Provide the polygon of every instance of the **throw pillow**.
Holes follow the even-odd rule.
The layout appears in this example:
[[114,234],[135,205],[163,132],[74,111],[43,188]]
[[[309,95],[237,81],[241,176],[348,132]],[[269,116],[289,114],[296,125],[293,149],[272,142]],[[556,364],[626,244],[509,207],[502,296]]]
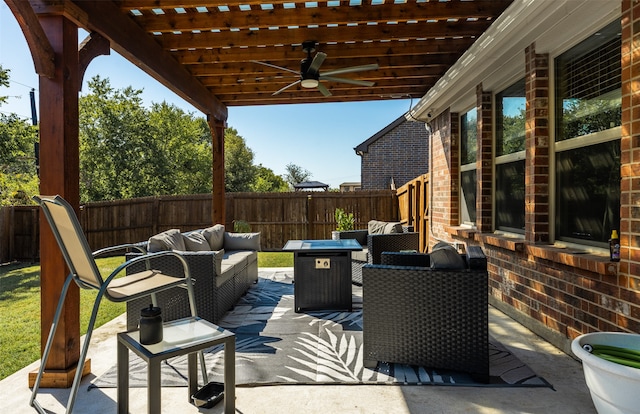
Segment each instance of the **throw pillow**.
[[220,250],[223,248],[225,228],[223,224],[217,224],[202,231],[202,234],[205,238],[209,244],[211,250],[215,251]]
[[149,239],[147,248],[148,252],[157,252],[161,251],[172,250],[185,251],[185,245],[181,234],[179,229],[171,229],[153,236]]
[[432,269],[444,269],[459,270],[467,268],[465,260],[461,256],[454,247],[446,243],[441,242],[434,247],[429,255]]
[[260,233],[234,233],[224,232],[224,247],[226,251],[233,250],[251,250],[260,251]]
[[389,222],[374,220],[370,220],[368,223],[368,234],[381,234],[402,233],[403,231],[401,224],[397,222]]
[[192,232],[188,234],[182,234],[184,241],[185,247],[187,251],[210,251],[210,246],[208,242],[204,236],[199,232]]
[[383,234],[403,233],[403,229],[401,224],[398,222],[394,223],[387,223],[385,226]]

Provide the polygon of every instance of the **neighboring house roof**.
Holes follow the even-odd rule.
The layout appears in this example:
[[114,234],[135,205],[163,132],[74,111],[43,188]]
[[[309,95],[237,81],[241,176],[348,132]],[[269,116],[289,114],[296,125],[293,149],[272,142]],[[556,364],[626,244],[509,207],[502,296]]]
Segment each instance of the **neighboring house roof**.
[[354,148],[356,154],[360,155],[364,153],[368,152],[368,147],[373,143],[407,120],[406,115],[408,114],[405,113],[381,130],[360,144]]
[[322,183],[318,181],[306,181],[294,185],[294,189],[297,190],[306,189],[321,188],[325,190],[326,191],[330,185]]

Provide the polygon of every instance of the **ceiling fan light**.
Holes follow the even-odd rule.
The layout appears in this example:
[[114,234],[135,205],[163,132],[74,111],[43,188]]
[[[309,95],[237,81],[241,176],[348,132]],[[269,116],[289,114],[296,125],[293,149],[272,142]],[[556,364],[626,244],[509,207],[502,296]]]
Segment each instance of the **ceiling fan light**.
[[311,78],[306,78],[308,79],[303,79],[301,82],[301,86],[305,88],[315,88],[317,87],[319,82],[317,79]]

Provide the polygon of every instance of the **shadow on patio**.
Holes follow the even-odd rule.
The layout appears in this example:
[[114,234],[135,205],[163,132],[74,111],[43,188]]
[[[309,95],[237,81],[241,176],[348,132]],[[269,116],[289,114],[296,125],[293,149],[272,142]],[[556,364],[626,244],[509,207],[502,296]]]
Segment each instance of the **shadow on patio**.
[[[249,387],[239,387],[236,391],[236,412],[241,414],[294,412],[315,413],[458,413],[463,412],[490,413],[596,413],[584,381],[581,364],[548,343],[496,309],[491,308],[489,313],[490,333],[537,373],[551,383],[554,388],[493,388],[426,386],[368,385],[296,385]],[[92,363],[93,374],[83,380],[75,407],[76,412],[111,413],[116,411],[116,388],[87,389],[88,384],[116,363],[116,332],[126,331],[126,316],[122,315],[95,331],[89,353]],[[37,369],[39,360],[0,382],[0,394],[4,397],[3,406],[11,408],[14,414],[36,412],[29,405],[30,390],[27,386],[27,373]],[[187,387],[163,387],[162,392],[163,412],[185,413],[200,412],[223,413],[223,403],[208,410],[201,410],[188,403]],[[49,412],[63,412],[69,389],[43,389],[38,399]],[[130,393],[130,410],[135,413],[146,412],[146,388],[131,388]],[[261,268],[259,273],[264,274],[273,270]]]

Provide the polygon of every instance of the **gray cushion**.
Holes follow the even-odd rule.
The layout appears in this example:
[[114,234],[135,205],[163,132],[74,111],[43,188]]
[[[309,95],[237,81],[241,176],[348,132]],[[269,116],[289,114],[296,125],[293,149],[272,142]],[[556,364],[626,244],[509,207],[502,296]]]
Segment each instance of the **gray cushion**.
[[202,231],[202,234],[205,238],[209,244],[211,250],[217,251],[222,249],[224,245],[224,236],[225,228],[223,224],[217,224]]
[[251,250],[260,251],[260,233],[234,233],[224,232],[224,246],[225,250]]
[[175,250],[184,251],[186,250],[184,241],[179,229],[171,229],[164,232],[158,234],[149,238],[148,245],[148,252],[155,252],[171,250]]
[[433,249],[429,255],[432,269],[446,269],[459,270],[467,268],[466,263],[462,256],[457,251],[454,246],[444,243],[438,243]]
[[185,247],[187,251],[211,251],[210,246],[208,242],[204,236],[199,232],[194,232],[187,234],[182,234],[184,241]]
[[402,233],[403,231],[401,224],[398,222],[389,222],[374,220],[368,221],[368,234],[383,234]]
[[351,252],[351,256],[352,260],[363,262],[367,262],[368,260],[368,251],[366,248],[361,251],[355,251]]

